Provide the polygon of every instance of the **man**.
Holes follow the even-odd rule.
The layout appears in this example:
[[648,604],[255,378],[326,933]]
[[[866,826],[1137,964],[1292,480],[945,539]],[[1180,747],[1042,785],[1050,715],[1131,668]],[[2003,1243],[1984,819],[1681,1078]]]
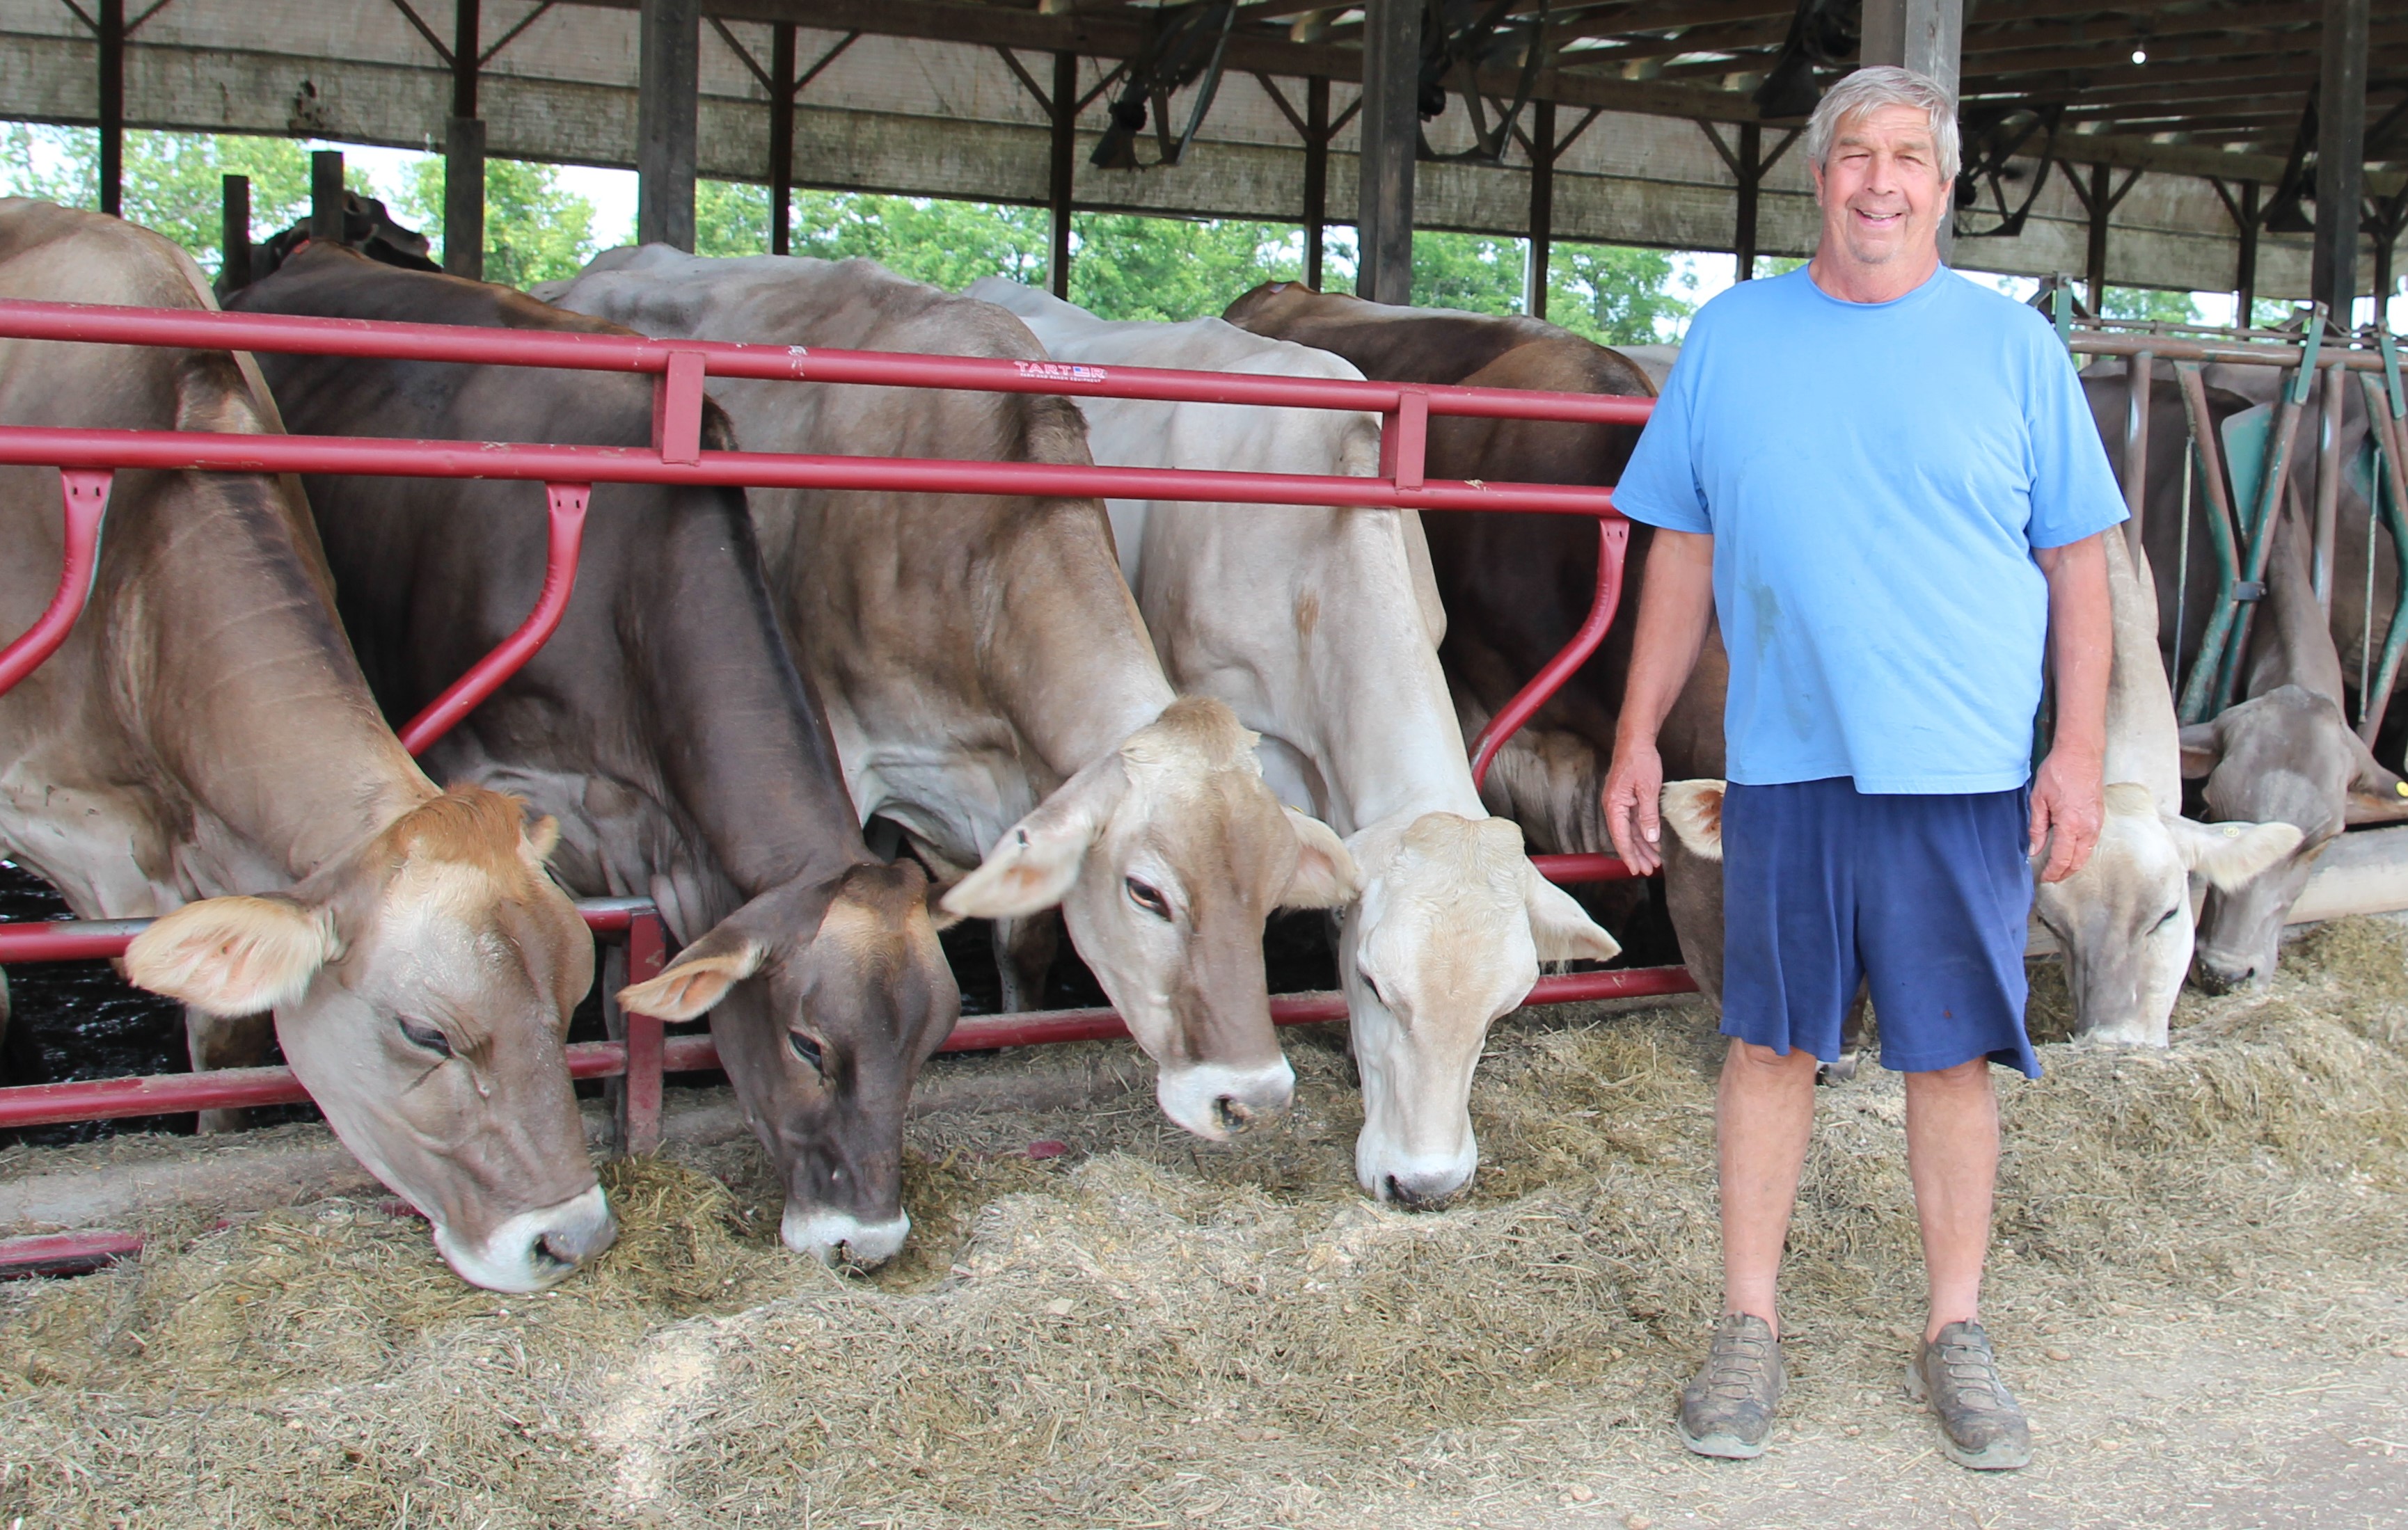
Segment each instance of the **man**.
[[[1726,1312],[1679,1411],[1683,1440],[1702,1454],[1749,1458],[1765,1449],[1784,1380],[1774,1283],[1812,1124],[1816,1060],[1836,1058],[1842,1015],[1861,979],[1870,984],[1885,1066],[1906,1073],[1907,1148],[1928,1281],[1929,1312],[1907,1386],[1938,1415],[1946,1453],[1971,1468],[2016,1468],[2030,1458],[2028,1424],[2000,1376],[1977,1310],[1999,1148],[1992,1062],[2039,1073],[2023,1024],[2030,855],[2051,881],[2080,868],[2100,834],[2111,622],[2102,533],[2126,515],[2070,360],[2038,314],[1940,265],[1936,231],[1950,208],[1959,150],[1953,101],[1926,77],[1882,66],[1856,71],[1825,96],[1806,133],[1823,227],[1812,265],[1782,278],[1739,284],[1700,310],[1616,495],[1624,513],[1656,526],[1604,809],[1617,851],[1642,874],[1660,865],[1658,727],[1695,663],[1710,615],[1718,613],[1730,660],[1724,841],[1727,1051],[1717,1106]],[[2057,685],[2055,740],[2035,776],[2028,769],[2045,654]]]

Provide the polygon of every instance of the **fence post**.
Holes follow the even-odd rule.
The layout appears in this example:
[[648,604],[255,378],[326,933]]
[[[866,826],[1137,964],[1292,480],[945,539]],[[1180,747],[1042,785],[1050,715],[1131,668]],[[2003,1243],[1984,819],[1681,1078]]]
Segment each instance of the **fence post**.
[[[664,1078],[663,1063],[664,1023],[659,1017],[630,1011],[624,1013],[627,1068],[619,1095],[618,1137],[620,1151],[629,1156],[655,1152],[660,1145]],[[665,927],[657,911],[631,921],[628,933],[627,976],[629,984],[642,983],[659,975],[666,964],[666,943]]]

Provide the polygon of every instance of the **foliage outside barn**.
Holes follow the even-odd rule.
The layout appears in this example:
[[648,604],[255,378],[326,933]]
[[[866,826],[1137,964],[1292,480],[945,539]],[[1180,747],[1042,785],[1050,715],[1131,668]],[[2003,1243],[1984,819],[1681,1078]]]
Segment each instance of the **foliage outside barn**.
[[[1109,319],[1174,321],[1218,313],[1235,294],[1263,281],[1302,279],[1302,230],[1291,223],[1081,213],[1074,218],[1071,300]],[[1036,207],[802,190],[794,193],[793,252],[832,259],[868,257],[915,279],[955,291],[988,274],[1038,284],[1046,279],[1047,212]],[[128,218],[174,238],[213,274],[219,262],[222,176],[239,173],[251,179],[254,237],[264,237],[308,216],[308,145],[291,139],[138,131],[127,133],[123,202]],[[1642,344],[1676,338],[1691,311],[1678,258],[1669,251],[1560,243],[1552,250],[1548,317],[1605,344]],[[565,186],[553,166],[496,158],[487,162],[486,277],[516,287],[573,276],[595,252],[630,237],[626,230],[599,227],[593,204]],[[1523,312],[1527,241],[1426,231],[1415,235],[1415,302],[1490,313]],[[0,142],[0,190],[79,206],[96,205],[96,136],[89,130],[15,125]],[[717,256],[767,251],[769,194],[761,185],[705,180],[697,182],[696,252]],[[439,154],[415,157],[400,185],[382,185],[356,164],[347,173],[353,189],[384,199],[400,222],[424,231],[440,251],[444,168]],[[1352,229],[1328,230],[1326,282],[1351,286],[1354,260]]]

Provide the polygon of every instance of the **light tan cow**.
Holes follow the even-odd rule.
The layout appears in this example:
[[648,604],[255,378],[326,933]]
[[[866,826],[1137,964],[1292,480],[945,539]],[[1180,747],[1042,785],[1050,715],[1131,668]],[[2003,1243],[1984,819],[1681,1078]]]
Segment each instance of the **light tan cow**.
[[[1358,882],[1351,857],[1326,826],[1282,806],[1262,781],[1251,734],[1221,701],[1175,696],[1121,577],[1102,508],[1095,500],[756,490],[752,501],[766,564],[797,659],[822,697],[858,811],[897,822],[928,863],[957,880],[944,899],[953,912],[1004,921],[1008,1004],[1033,997],[1049,943],[1021,939],[1030,919],[1059,904],[1074,943],[1161,1072],[1156,1095],[1173,1122],[1214,1139],[1286,1108],[1294,1080],[1270,1026],[1260,942],[1271,908],[1343,905]],[[654,335],[1045,361],[1026,329],[1003,310],[899,278],[870,263],[759,257],[712,261],[657,246],[607,252],[572,282],[539,289],[538,296]],[[1073,464],[1089,462],[1083,423],[1067,401],[1040,396],[722,380],[712,387],[747,450]]]
[[[437,792],[381,721],[335,617],[323,562],[295,487],[257,474],[117,473],[93,602],[59,651],[0,701],[0,848],[55,884],[80,918],[158,918],[125,959],[132,979],[214,1017],[271,1013],[287,1059],[346,1145],[379,1177],[429,1215],[440,1251],[465,1280],[501,1291],[547,1286],[610,1243],[615,1228],[586,1152],[563,1049],[568,1017],[593,980],[593,941],[541,864],[552,829],[491,791]],[[261,390],[228,353],[0,341],[0,420],[11,424],[261,432],[277,428]],[[213,307],[195,266],[165,240],[114,219],[12,198],[0,202],[0,296],[189,308]],[[22,632],[49,601],[60,564],[60,475],[52,468],[0,467],[0,508],[14,555],[0,564],[0,630]]]
[[[1519,827],[1482,807],[1437,651],[1444,620],[1417,516],[1404,510],[1112,500],[1110,508],[1124,567],[1173,681],[1223,698],[1261,737],[1266,774],[1289,802],[1310,808],[1343,835],[1363,874],[1362,894],[1344,914],[1338,954],[1366,1104],[1355,1170],[1365,1191],[1410,1206],[1438,1206],[1470,1181],[1479,1157],[1468,1100],[1487,1027],[1526,995],[1545,961],[1612,958],[1619,946],[1529,864]],[[1377,469],[1380,426],[1370,414],[1082,398],[1096,456],[1113,465],[1367,477]],[[1205,319],[1181,323],[1106,322],[1071,305],[998,277],[968,289],[1021,315],[1057,361],[1110,366],[1173,366],[1283,378],[1360,379],[1361,373],[1340,357]]]

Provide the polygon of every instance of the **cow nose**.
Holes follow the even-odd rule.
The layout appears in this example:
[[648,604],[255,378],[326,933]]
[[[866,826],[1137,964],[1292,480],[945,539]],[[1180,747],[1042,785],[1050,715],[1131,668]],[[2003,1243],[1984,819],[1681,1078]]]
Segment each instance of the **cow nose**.
[[2203,954],[2194,965],[2194,978],[2199,988],[2211,994],[2223,995],[2255,985],[2258,979],[2258,968],[2256,963],[2229,965],[2213,961]]
[[1383,1197],[1404,1209],[1412,1211],[1434,1211],[1442,1209],[1458,1187],[1440,1176],[1401,1175],[1391,1173],[1382,1180]]
[[1225,1094],[1215,1098],[1213,1108],[1216,1122],[1226,1132],[1233,1135],[1244,1132],[1255,1120],[1254,1110],[1245,1103],[1231,1095]]
[[598,1190],[567,1204],[557,1223],[539,1231],[531,1251],[534,1262],[540,1265],[546,1262],[568,1268],[579,1267],[609,1249],[615,1241],[618,1229],[614,1219]]

